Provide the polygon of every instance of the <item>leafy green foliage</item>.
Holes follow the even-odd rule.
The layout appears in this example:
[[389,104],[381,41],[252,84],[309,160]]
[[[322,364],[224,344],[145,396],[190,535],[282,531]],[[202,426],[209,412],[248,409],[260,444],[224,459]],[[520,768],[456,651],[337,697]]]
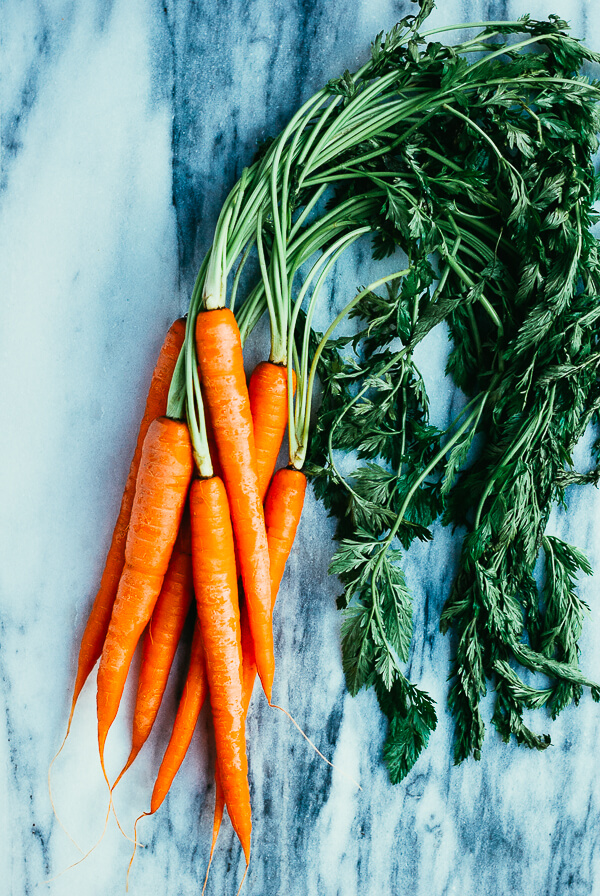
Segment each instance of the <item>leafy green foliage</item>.
[[[599,86],[579,74],[583,65],[600,59],[568,34],[567,24],[554,15],[543,23],[529,18],[481,30],[481,56],[472,62],[456,48],[425,42],[417,33],[432,4],[422,3],[420,12],[374,40],[370,67],[358,83],[346,76],[330,88],[344,95],[347,111],[371,79],[396,77],[381,103],[408,86],[416,104],[406,117],[366,144],[344,150],[336,161],[355,176],[336,183],[336,204],[368,192],[372,200],[373,257],[383,260],[401,249],[409,259],[409,274],[389,284],[384,294],[367,293],[353,311],[357,333],[328,343],[318,364],[323,396],[310,447],[308,468],[317,494],[337,521],[340,544],[330,567],[344,586],[337,605],[343,610],[342,646],[345,677],[351,693],[373,685],[389,724],[384,756],[393,782],[403,779],[413,765],[437,723],[431,699],[403,676],[412,634],[411,597],[401,569],[400,545],[406,551],[415,539],[430,539],[434,520],[465,529],[459,568],[440,617],[441,630],[455,632],[455,649],[448,698],[456,722],[455,761],[480,757],[486,729],[479,705],[491,684],[496,694],[492,722],[502,738],[543,751],[551,739],[535,732],[525,722],[524,712],[546,708],[553,717],[588,688],[596,700],[600,691],[579,671],[579,640],[587,607],[577,594],[577,575],[592,572],[582,552],[544,533],[551,509],[571,483],[598,482],[598,470],[584,475],[572,470],[572,450],[584,431],[600,415],[599,340],[600,253],[589,228],[598,220],[593,204],[600,193],[591,158],[597,147]],[[443,434],[429,424],[426,388],[412,357],[415,347],[444,320],[453,342],[446,372],[471,400],[468,408]],[[509,36],[526,34],[538,41],[534,53],[511,46]],[[545,560],[544,583],[538,587],[534,573],[541,550]]]
[[388,731],[383,750],[384,760],[387,766],[391,782],[395,784],[401,782],[411,770],[423,749],[428,745],[430,735],[437,727],[437,717],[433,701],[427,693],[417,688],[404,678],[400,676],[389,690],[378,689],[380,705],[388,720]]

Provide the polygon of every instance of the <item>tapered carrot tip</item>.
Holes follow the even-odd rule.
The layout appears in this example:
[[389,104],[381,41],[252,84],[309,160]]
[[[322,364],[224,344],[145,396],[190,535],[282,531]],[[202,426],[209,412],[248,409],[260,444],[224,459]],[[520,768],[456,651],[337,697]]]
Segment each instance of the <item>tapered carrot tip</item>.
[[212,862],[225,807],[225,799],[217,763],[215,770],[215,804],[213,826],[212,839],[209,859],[202,891],[202,896],[204,895],[207,885]]
[[150,618],[161,589],[180,525],[193,467],[192,447],[187,426],[181,422],[162,417],[151,422],[143,447],[125,551],[125,563],[102,652],[97,679],[97,709],[100,755],[103,762],[106,735],[116,716],[130,665],[139,639]]
[[249,852],[246,856],[246,867],[240,884],[237,892],[236,896],[240,896],[241,891],[243,887],[247,874],[249,868],[250,858]]
[[166,413],[169,387],[185,334],[186,321],[182,318],[173,323],[164,341],[152,378],[135,450],[131,464],[100,585],[82,637],[78,660],[78,665],[69,720],[70,725],[75,707],[84,684],[101,654],[125,559],[124,552],[143,443],[151,422],[156,418]]
[[137,756],[139,752],[139,748],[132,748],[129,756],[123,768],[116,779],[111,788],[111,791],[115,789],[117,785],[123,776],[129,768]]
[[243,846],[245,855],[249,856],[251,835],[251,808],[248,782],[242,676],[242,657],[237,582],[235,571],[233,535],[225,486],[219,478],[197,480],[192,484],[190,498],[194,582],[198,615],[206,657],[206,665],[219,771],[231,822]]
[[154,813],[161,805],[182,762],[190,745],[199,714],[206,698],[208,687],[204,649],[199,622],[196,618],[186,679],[173,725],[171,736],[160,766],[151,797],[151,812]]
[[105,768],[104,759],[105,745],[108,732],[108,729],[104,730],[99,730],[98,738],[98,742],[101,765],[104,776],[108,784],[108,779],[107,774]]

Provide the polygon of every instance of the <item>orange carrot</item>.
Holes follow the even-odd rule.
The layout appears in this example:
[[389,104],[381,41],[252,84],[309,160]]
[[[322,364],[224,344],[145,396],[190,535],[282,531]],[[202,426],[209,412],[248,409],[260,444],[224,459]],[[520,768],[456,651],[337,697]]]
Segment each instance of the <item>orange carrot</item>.
[[[263,502],[273,474],[288,420],[288,407],[287,368],[269,361],[263,361],[256,366],[250,378],[248,389],[253,423],[257,462],[258,486],[261,500]],[[292,379],[294,391],[296,376],[292,370]]]
[[[244,720],[247,714],[257,674],[253,645],[245,602],[240,603],[240,624],[242,655],[242,701]],[[207,881],[222,820],[225,803],[225,798],[218,765],[216,765],[214,774],[215,782],[215,803],[212,838],[208,864],[202,893],[206,888]]]
[[161,416],[151,423],[143,446],[125,551],[125,563],[101,657],[98,673],[97,707],[99,748],[102,765],[104,770],[104,748],[107,734],[117,712],[129,667],[139,639],[149,619],[161,589],[179,528],[193,468],[192,448],[186,423]]
[[135,847],[129,864],[128,877],[137,851],[137,825],[142,818],[154,814],[161,806],[181,765],[189,747],[197,721],[208,691],[205,659],[200,626],[196,617],[187,674],[170,738],[158,772],[152,794],[150,811],[142,813],[136,820],[134,826],[134,835]]
[[[168,745],[159,770],[152,795],[150,812],[143,815],[153,814],[161,805],[182,762],[189,747],[194,729],[207,692],[207,685],[204,652],[199,624],[196,618],[187,676]],[[174,561],[184,563],[175,556],[179,553],[185,553],[185,565],[182,569],[187,594],[186,609],[194,596],[191,553],[191,536],[189,514],[186,509],[161,593],[155,607],[145,639],[140,676],[140,686],[146,659],[146,646],[149,634],[152,645],[157,641],[163,642],[166,634],[174,634],[169,664],[173,661],[176,645],[181,635],[185,616],[178,620],[177,633],[173,628],[169,604],[162,605],[162,598]],[[212,465],[216,467],[216,450],[211,428],[207,419],[207,438]],[[152,694],[154,690],[152,676],[148,674],[143,688]],[[160,692],[161,698],[166,682],[166,676]],[[134,714],[134,731],[137,708]],[[138,686],[138,700],[141,693]]]
[[210,416],[228,498],[238,551],[241,575],[249,609],[249,615],[259,674],[267,699],[271,700],[274,666],[271,596],[268,549],[262,504],[259,492],[252,419],[244,371],[240,336],[235,317],[229,308],[199,312],[196,325],[196,346],[203,397]]
[[287,560],[293,544],[303,508],[307,481],[304,472],[289,467],[278,470],[271,483],[265,502],[265,512],[271,568],[272,601],[274,605]]
[[[271,482],[265,503],[265,516],[270,558],[272,607],[274,607],[287,560],[291,551],[302,512],[307,482],[306,477],[301,471],[290,468],[285,468],[277,471]],[[253,642],[250,632],[246,605],[242,602],[240,609],[242,654],[243,660],[242,674],[244,715],[246,715],[251,698],[257,672]]]
[[75,706],[83,686],[101,653],[108,628],[121,574],[125,563],[125,545],[135,490],[135,485],[141,457],[142,445],[152,420],[166,412],[168,393],[172,376],[185,334],[185,321],[182,317],[174,322],[168,332],[160,352],[152,377],[135,449],[121,503],[120,509],[99,588],[82,637],[78,660],[78,665],[68,724],[70,728]]
[[194,480],[190,494],[193,569],[198,617],[204,644],[218,766],[229,816],[242,845],[247,863],[250,857],[251,829],[251,815],[247,765],[243,701],[240,623],[232,527],[226,490],[220,477]]
[[191,542],[188,513],[184,513],[178,536],[175,543],[165,578],[144,637],[135,708],[133,716],[132,747],[126,763],[113,786],[114,787],[135,759],[150,733],[162,701],[170,671],[193,597]]
[[194,730],[208,690],[204,650],[200,626],[196,619],[187,676],[175,719],[170,739],[159,770],[152,794],[150,814],[156,812],[162,803],[183,760],[190,744]]
[[[265,503],[265,515],[271,564],[272,605],[274,606],[286,563],[294,541],[303,506],[306,487],[306,476],[300,471],[288,468],[279,470],[272,479]],[[242,675],[244,720],[246,717],[256,678],[256,668],[253,644],[250,633],[245,603],[240,605],[241,638],[243,667]],[[205,888],[223,815],[224,794],[217,766],[215,770],[215,805],[211,848],[204,886]]]
[[219,833],[224,813],[225,801],[223,790],[218,769],[216,765],[214,774],[215,782],[215,804],[211,845],[208,864],[202,891],[202,896],[205,892],[210,870]]

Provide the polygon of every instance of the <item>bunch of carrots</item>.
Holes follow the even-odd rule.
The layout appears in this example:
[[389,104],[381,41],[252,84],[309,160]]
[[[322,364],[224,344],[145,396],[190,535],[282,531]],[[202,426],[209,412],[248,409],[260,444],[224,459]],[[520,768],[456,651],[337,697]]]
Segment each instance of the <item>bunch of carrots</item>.
[[[196,617],[188,671],[171,736],[157,775],[147,815],[158,811],[184,758],[205,698],[209,698],[216,745],[216,795],[211,860],[225,807],[249,864],[251,845],[251,814],[245,734],[245,721],[257,674],[270,705],[275,669],[272,624],[273,607],[302,512],[307,482],[302,469],[306,453],[315,364],[309,373],[309,325],[299,347],[293,333],[303,300],[318,274],[307,317],[311,315],[325,277],[342,250],[370,227],[355,225],[364,215],[363,205],[309,218],[324,190],[314,188],[302,216],[292,223],[288,202],[290,167],[300,147],[315,138],[313,117],[303,108],[267,154],[244,172],[222,208],[211,249],[201,266],[186,317],[175,321],[168,331],[154,370],[135,449],[100,585],[82,637],[65,740],[83,687],[98,662],[97,683],[98,744],[102,770],[111,793],[151,734],[190,607],[195,606]],[[117,714],[134,654],[141,638],[143,642],[129,756],[117,779],[109,781],[104,759],[107,736]],[[271,354],[255,368],[247,384],[243,363],[243,342],[267,309],[271,327]],[[233,310],[242,270],[254,247],[261,275],[236,316]],[[302,264],[319,250],[325,250],[306,278],[294,305],[291,300],[293,278]],[[276,462],[289,424],[290,465],[275,471]],[[231,289],[227,280],[237,258],[240,262]]]
[[[480,217],[461,209],[456,190],[471,189],[469,174],[443,153],[446,130],[455,144],[457,120],[491,145],[509,180],[497,179],[500,194],[509,182],[516,197],[525,182],[511,160],[519,140],[533,153],[528,135],[513,122],[506,138],[511,150],[505,158],[484,130],[479,62],[464,66],[464,54],[487,52],[489,61],[501,59],[506,45],[488,42],[527,26],[529,37],[511,46],[512,55],[544,38],[551,47],[561,33],[557,20],[544,33],[537,22],[493,23],[479,35],[442,54],[439,43],[424,43],[449,27],[417,32],[434,6],[433,0],[418,0],[419,13],[404,18],[388,35],[375,38],[370,60],[354,74],[347,72],[311,97],[234,185],[220,212],[210,249],[200,267],[186,316],[171,325],[157,361],[103,575],[82,637],[66,737],[84,684],[97,664],[97,712],[100,763],[110,794],[137,756],[152,730],[187,617],[195,607],[194,632],[186,680],[169,741],[153,788],[148,816],[159,809],[189,747],[200,710],[208,696],[214,727],[216,755],[212,859],[225,807],[249,865],[252,823],[244,725],[257,674],[271,706],[275,671],[272,622],[274,604],[299,523],[307,484],[303,470],[308,448],[312,400],[320,358],[338,324],[360,313],[359,303],[393,279],[397,296],[407,287],[406,301],[389,303],[376,295],[370,327],[400,336],[404,346],[389,359],[385,351],[373,352],[380,365],[344,408],[342,415],[401,359],[403,373],[393,392],[408,382],[404,364],[419,339],[464,300],[470,316],[479,302],[501,333],[502,321],[473,278],[492,279],[500,237],[484,218],[496,206],[483,191]],[[407,267],[383,276],[356,294],[317,338],[312,328],[319,293],[338,259],[358,239],[377,232],[374,258],[390,257],[398,245],[407,248]],[[116,717],[136,648],[143,637],[130,755],[116,780],[109,782],[104,759],[107,736]],[[266,311],[272,337],[269,358],[258,364],[247,384],[243,363],[244,342]],[[466,430],[474,413],[426,466],[408,492],[385,539],[384,550],[394,541],[415,492]],[[445,261],[434,293],[419,295],[416,266],[435,245]],[[414,330],[424,306],[426,328],[407,343],[401,333],[409,299]],[[498,81],[498,108],[521,77],[520,67]],[[287,428],[290,465],[274,471]],[[461,289],[447,305],[450,270],[461,280]],[[577,102],[583,81],[560,78]],[[380,559],[370,579],[374,614],[380,616],[375,595]],[[436,141],[428,146],[420,128],[430,122]],[[393,641],[382,655],[397,660],[399,641]],[[400,471],[403,467],[407,400],[405,396]],[[572,41],[561,49],[567,62],[576,51]],[[250,257],[255,261],[255,282],[246,265]],[[471,118],[466,114],[471,96],[476,100]],[[237,295],[248,286],[244,300],[236,307]],[[531,83],[553,79],[536,73]],[[339,486],[353,492],[348,482],[339,476]],[[396,679],[385,673],[388,691]],[[499,240],[493,253],[486,240]],[[480,338],[473,318],[474,345]],[[380,621],[376,636],[387,637]],[[467,262],[457,262],[459,247]]]
[[[356,240],[378,228],[387,189],[368,186],[346,200],[322,201],[335,184],[348,178],[352,159],[363,160],[367,140],[381,141],[377,156],[414,127],[421,106],[398,91],[396,70],[381,74],[381,59],[319,91],[301,107],[278,138],[242,174],[221,209],[211,248],[200,267],[186,318],[175,321],[167,334],[153,375],[136,446],[101,582],[82,638],[67,732],[82,688],[98,661],[97,694],[98,738],[101,766],[111,792],[138,754],[150,734],[189,609],[195,604],[196,619],[188,672],[172,733],[155,783],[148,815],[158,810],[188,749],[204,699],[209,698],[216,742],[216,799],[211,858],[225,806],[249,864],[251,844],[251,815],[244,722],[257,673],[270,705],[275,671],[272,625],[273,607],[302,512],[306,486],[303,469],[308,445],[312,398],[319,358],[335,328],[377,286],[410,273],[408,269],[389,274],[362,290],[339,312],[315,347],[311,325],[322,285],[338,259]],[[133,721],[131,753],[115,782],[109,782],[104,761],[106,738],[118,711],[132,659],[143,635],[143,649]],[[243,363],[243,344],[266,310],[270,320],[271,348],[269,359],[258,364],[247,385]],[[236,300],[246,262],[253,253],[260,274],[238,309]],[[274,471],[286,429],[289,437],[289,466]],[[393,52],[401,33],[379,47],[381,58]],[[425,89],[422,104],[425,110],[430,93]],[[415,25],[407,19],[406,37]],[[294,286],[301,270],[302,285]]]
[[154,371],[138,439],[102,579],[81,642],[69,726],[82,688],[98,659],[97,707],[100,760],[105,777],[104,752],[108,732],[115,719],[135,650],[146,628],[134,714],[131,754],[111,790],[136,757],[148,737],[156,717],[188,612],[195,596],[196,620],[187,678],[169,742],[153,790],[149,815],[159,808],[187,751],[205,697],[209,695],[217,753],[214,846],[225,804],[248,863],[250,858],[251,816],[245,737],[245,719],[257,672],[270,703],[274,673],[272,618],[273,606],[302,511],[306,484],[304,473],[292,468],[274,470],[287,423],[287,368],[268,361],[259,364],[246,385],[239,329],[230,308],[208,307],[195,320],[196,368],[204,407],[195,420],[195,441],[169,394],[176,363],[183,350],[187,322],[180,318],[169,329]]
[[[216,747],[214,828],[210,856],[212,860],[225,806],[249,864],[251,844],[251,814],[245,734],[245,721],[257,674],[270,705],[275,669],[272,624],[273,608],[301,516],[307,481],[302,469],[306,454],[312,389],[319,350],[310,358],[308,324],[299,343],[293,336],[307,291],[314,286],[305,323],[309,323],[324,279],[343,250],[371,228],[357,225],[351,211],[345,207],[289,229],[280,265],[277,244],[266,246],[262,220],[274,197],[266,190],[257,210],[253,191],[245,203],[247,184],[260,179],[261,162],[244,172],[221,212],[211,252],[201,266],[187,317],[176,320],[168,331],[154,370],[136,445],[101,581],[82,637],[65,740],[83,687],[97,663],[98,744],[102,770],[111,794],[151,734],[190,608],[195,606],[194,632],[186,680],[170,737],[152,792],[149,815],[158,811],[187,752],[204,700],[209,697]],[[131,752],[117,779],[109,781],[104,759],[107,736],[115,720],[136,648],[143,638],[142,653],[133,718]],[[226,308],[227,278],[242,227],[247,241],[256,246],[262,276],[235,317],[233,307],[240,274],[249,252],[246,246]],[[247,384],[243,361],[243,343],[266,309],[271,323],[271,356],[257,365]],[[322,248],[293,305],[290,299],[292,278],[301,265]],[[274,471],[287,427],[289,432],[290,465]]]

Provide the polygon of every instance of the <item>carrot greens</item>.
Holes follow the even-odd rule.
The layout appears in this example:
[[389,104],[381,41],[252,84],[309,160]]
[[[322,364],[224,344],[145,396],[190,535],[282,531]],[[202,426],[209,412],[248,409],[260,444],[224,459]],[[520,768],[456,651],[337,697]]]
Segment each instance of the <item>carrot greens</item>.
[[[597,148],[599,84],[582,71],[600,58],[573,38],[561,18],[459,26],[466,39],[451,46],[430,39],[449,28],[419,33],[434,3],[420,0],[419,11],[373,41],[370,60],[357,72],[331,81],[298,111],[279,137],[266,144],[227,198],[190,304],[190,328],[202,304],[225,304],[229,274],[239,265],[231,286],[242,343],[267,309],[272,333],[271,360],[288,368],[290,465],[307,470],[316,492],[337,520],[340,543],[330,568],[341,580],[343,666],[350,692],[373,686],[390,725],[384,753],[393,782],[404,778],[437,725],[433,700],[404,676],[412,637],[412,605],[401,562],[413,540],[431,540],[436,520],[465,532],[458,573],[441,613],[440,625],[456,637],[448,703],[456,718],[455,760],[480,755],[485,730],[479,704],[491,682],[497,694],[492,722],[503,737],[541,749],[550,741],[527,727],[524,710],[546,704],[554,714],[594,685],[577,667],[583,608],[575,593],[575,574],[588,570],[580,552],[545,535],[549,514],[570,483],[598,479],[572,470],[572,449],[600,409],[598,314],[600,267],[597,241],[591,233],[598,190],[592,159]],[[310,328],[321,291],[337,260],[360,237],[371,237],[374,260],[398,270],[359,290],[321,336]],[[415,348],[441,323],[453,339],[446,373],[464,394],[465,407],[443,431],[430,424],[426,385],[415,361]],[[321,403],[312,435],[309,426],[316,376],[322,385]],[[546,557],[548,581],[540,587],[534,572],[541,551]],[[241,269],[253,255],[258,274],[241,285]],[[347,316],[356,324],[352,336],[336,336],[336,326]],[[339,457],[352,454],[358,461],[349,475]],[[187,338],[189,395],[194,347]]]
[[[599,84],[581,75],[582,66],[599,58],[568,35],[564,21],[536,22],[526,17],[517,23],[485,24],[476,39],[453,48],[427,42],[415,32],[405,44],[402,28],[373,44],[372,68],[382,77],[397,71],[397,86],[415,98],[402,133],[371,138],[361,157],[338,161],[327,173],[340,203],[368,188],[380,190],[380,207],[372,219],[374,257],[382,259],[401,249],[409,260],[409,271],[382,295],[369,290],[350,312],[360,322],[354,336],[329,341],[318,361],[324,392],[307,464],[316,492],[337,519],[340,544],[329,569],[342,579],[342,652],[349,691],[373,686],[390,724],[384,754],[393,782],[408,773],[437,723],[432,699],[403,676],[412,634],[411,600],[401,566],[402,554],[415,539],[430,540],[436,519],[465,531],[458,572],[440,616],[442,631],[453,631],[456,643],[448,702],[456,720],[455,761],[480,755],[485,730],[479,703],[491,682],[497,694],[492,722],[503,738],[544,750],[550,737],[533,732],[524,721],[525,710],[547,706],[553,716],[588,689],[597,700],[599,687],[580,671],[578,645],[585,608],[575,589],[576,575],[591,570],[582,552],[544,533],[550,512],[572,482],[597,480],[597,473],[579,474],[572,470],[572,450],[590,422],[597,422],[600,393],[598,329],[599,244],[591,234],[598,191],[592,160],[597,145]],[[446,372],[465,394],[466,407],[443,433],[430,424],[425,384],[414,362],[413,351],[434,327],[445,321],[453,342]],[[330,87],[344,93],[349,108],[356,94],[354,81],[346,77]],[[350,475],[341,471],[339,453],[355,452],[359,462]],[[539,585],[534,570],[541,551],[546,560],[546,580]],[[429,84],[428,101],[419,108],[419,87]],[[464,53],[476,49],[480,57],[469,63]]]
[[[495,691],[491,722],[502,738],[543,751],[551,738],[531,728],[530,711],[545,708],[553,718],[587,691],[600,701],[600,688],[580,667],[579,641],[587,608],[577,589],[578,576],[592,573],[583,552],[546,531],[553,507],[565,505],[568,486],[600,482],[600,438],[592,448],[592,470],[574,470],[573,451],[586,430],[600,424],[600,245],[593,233],[600,182],[592,161],[598,148],[600,83],[587,74],[600,58],[572,37],[561,18],[482,23],[422,31],[434,0],[418,0],[418,12],[374,39],[369,60],[354,74],[347,71],[307,100],[278,137],[264,144],[226,198],[191,295],[186,323],[168,367],[171,380],[165,416],[148,423],[151,433],[173,430],[182,443],[184,474],[168,487],[177,492],[162,550],[149,538],[156,568],[151,590],[128,554],[112,618],[95,637],[105,641],[99,673],[99,754],[117,710],[133,648],[152,611],[176,538],[192,474],[194,581],[206,657],[206,680],[199,641],[190,680],[195,695],[161,785],[160,802],[187,747],[208,681],[219,744],[218,777],[249,861],[251,824],[244,724],[257,667],[269,702],[275,673],[271,612],[302,509],[306,479],[337,523],[337,546],[329,571],[340,578],[342,665],[350,694],[372,687],[388,724],[383,756],[394,784],[408,775],[438,724],[435,702],[422,686],[409,679],[413,625],[411,585],[402,568],[412,544],[432,540],[439,525],[452,526],[462,540],[455,578],[439,600],[439,627],[453,636],[448,704],[455,720],[454,760],[480,757],[486,728],[480,702],[490,687]],[[370,240],[377,279],[348,296],[320,334],[313,329],[324,288],[338,261],[360,240]],[[441,325],[452,341],[446,371],[459,411],[438,427],[431,422],[426,382],[417,364],[420,345]],[[265,312],[271,327],[271,351],[247,386],[241,348]],[[219,626],[213,623],[209,538],[223,567]],[[139,474],[130,531],[144,533],[144,478]],[[135,638],[122,664],[124,606],[136,617]],[[290,466],[274,472],[287,420]],[[452,29],[467,37],[445,46],[435,37]],[[232,668],[221,682],[210,656]],[[239,613],[236,563],[246,594]],[[218,832],[223,806],[219,797],[214,821]],[[141,468],[147,480],[153,468],[147,458]],[[225,722],[231,709],[235,731]]]

